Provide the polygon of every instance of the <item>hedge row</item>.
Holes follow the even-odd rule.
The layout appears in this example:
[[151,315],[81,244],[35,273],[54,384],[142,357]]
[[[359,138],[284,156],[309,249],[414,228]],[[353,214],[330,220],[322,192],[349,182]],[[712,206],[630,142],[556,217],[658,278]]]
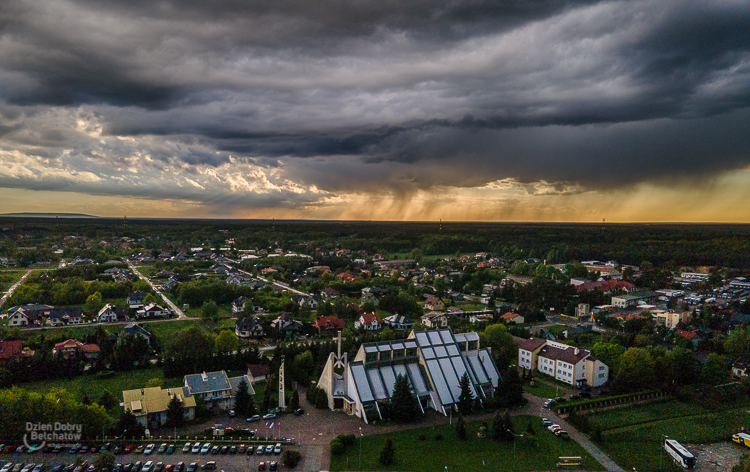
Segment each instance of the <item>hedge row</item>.
[[559,414],[568,413],[572,411],[578,411],[612,406],[632,402],[669,397],[668,393],[660,391],[647,391],[643,392],[633,393],[594,399],[588,399],[566,403],[555,407],[555,411]]

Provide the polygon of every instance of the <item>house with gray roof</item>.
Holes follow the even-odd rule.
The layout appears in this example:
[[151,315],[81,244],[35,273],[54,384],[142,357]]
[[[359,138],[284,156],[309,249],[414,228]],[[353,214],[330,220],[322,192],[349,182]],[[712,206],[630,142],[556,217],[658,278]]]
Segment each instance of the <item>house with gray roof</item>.
[[185,385],[193,396],[199,396],[203,398],[207,408],[217,407],[221,409],[231,409],[234,405],[234,400],[237,387],[243,378],[248,383],[250,395],[255,395],[249,378],[245,375],[232,378],[228,377],[226,371],[218,371],[214,372],[187,375],[184,377]]
[[500,373],[492,358],[488,349],[480,349],[478,333],[454,334],[451,329],[412,331],[406,340],[386,341],[362,344],[353,362],[344,361],[343,373],[339,374],[334,369],[337,362],[337,354],[331,353],[318,383],[319,387],[326,391],[330,410],[340,410],[363,419],[367,423],[374,419],[382,418],[381,409],[393,393],[396,377],[400,375],[407,378],[418,400],[420,410],[432,409],[446,415],[458,401],[461,390],[459,384],[463,375],[468,372],[472,393],[478,400],[493,397],[500,378]]

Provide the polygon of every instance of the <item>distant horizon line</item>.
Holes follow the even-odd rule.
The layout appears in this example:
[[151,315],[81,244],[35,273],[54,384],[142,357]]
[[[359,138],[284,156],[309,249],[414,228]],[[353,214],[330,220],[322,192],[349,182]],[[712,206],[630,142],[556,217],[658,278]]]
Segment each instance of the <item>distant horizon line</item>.
[[299,218],[287,219],[263,218],[211,217],[176,217],[120,216],[101,216],[79,213],[49,212],[17,212],[0,214],[0,218],[47,218],[51,219],[62,218],[68,219],[133,220],[142,220],[157,221],[161,220],[174,221],[247,221],[270,222],[341,223],[377,223],[400,224],[519,224],[572,225],[712,225],[733,225],[748,226],[750,222],[684,221],[673,222],[647,221],[624,222],[616,221],[589,222],[573,221],[538,221],[518,220],[502,221],[480,220],[388,220],[366,219],[356,219],[352,220],[340,219],[311,219]]

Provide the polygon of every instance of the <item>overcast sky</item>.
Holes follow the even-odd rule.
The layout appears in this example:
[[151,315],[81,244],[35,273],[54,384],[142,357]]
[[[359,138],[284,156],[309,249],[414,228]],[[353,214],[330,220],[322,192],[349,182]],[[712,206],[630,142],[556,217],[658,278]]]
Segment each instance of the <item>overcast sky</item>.
[[572,1],[538,0],[370,1],[122,0],[5,0],[0,3],[0,203],[0,213],[22,211],[77,211],[105,216],[246,217],[389,219],[612,221],[750,221],[750,10],[746,1]]

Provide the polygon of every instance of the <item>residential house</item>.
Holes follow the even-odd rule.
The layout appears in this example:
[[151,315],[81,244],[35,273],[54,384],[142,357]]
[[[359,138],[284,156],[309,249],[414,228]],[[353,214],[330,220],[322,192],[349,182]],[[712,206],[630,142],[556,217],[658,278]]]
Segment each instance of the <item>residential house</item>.
[[137,323],[131,323],[126,324],[123,328],[122,333],[128,336],[138,336],[144,338],[150,346],[152,340],[156,337],[147,329],[144,326]]
[[232,312],[236,314],[237,313],[242,313],[244,310],[246,306],[247,301],[247,297],[241,296],[240,297],[232,301]]
[[46,323],[50,326],[63,326],[78,325],[83,322],[83,314],[81,306],[75,306],[73,307],[61,307],[52,309],[47,319]]
[[609,370],[608,366],[591,355],[590,351],[548,340],[544,346],[540,349],[537,355],[537,365],[532,367],[536,367],[539,372],[553,377],[557,380],[579,387],[585,385],[596,387],[603,385],[608,381]]
[[302,331],[304,328],[301,322],[293,319],[291,313],[282,313],[275,319],[271,323],[271,328],[275,330],[280,332],[285,331]]
[[33,304],[28,304],[26,305],[16,306],[9,309],[7,314],[8,324],[9,327],[18,326],[41,325],[44,317],[48,317],[53,309],[53,307],[49,305]]
[[165,316],[169,314],[169,310],[155,303],[151,303],[140,310],[137,311],[137,317],[142,318],[156,318]]
[[34,355],[34,352],[28,348],[24,348],[23,341],[17,340],[13,341],[0,341],[0,365],[5,363],[19,360],[24,357],[30,357]]
[[741,358],[734,361],[732,365],[732,373],[733,377],[738,378],[748,378],[750,375],[750,359],[745,358]]
[[431,329],[448,328],[448,316],[446,313],[437,311],[432,311],[421,316],[421,322],[425,328]]
[[195,398],[191,395],[188,387],[181,387],[165,389],[160,387],[151,387],[139,389],[123,391],[123,405],[125,412],[130,411],[141,425],[146,428],[156,429],[165,425],[167,421],[168,405],[174,397],[182,404],[184,420],[195,420]]
[[361,314],[359,318],[354,322],[354,329],[362,329],[368,331],[376,331],[382,329],[382,320],[377,313],[370,312]]
[[361,293],[361,297],[360,304],[363,305],[369,302],[373,304],[373,305],[377,307],[379,303],[379,301],[376,295],[375,290],[371,287],[367,287],[362,289]]
[[500,317],[504,323],[524,324],[524,317],[519,314],[511,312],[507,312]]
[[271,370],[269,366],[261,364],[248,364],[247,376],[249,379],[251,384],[253,384],[266,380],[270,378]]
[[426,301],[425,299],[424,308],[425,310],[434,311],[445,311],[445,304],[440,298],[428,295]]
[[127,313],[127,308],[124,306],[115,306],[111,304],[107,304],[98,312],[97,317],[98,322],[103,323],[110,323],[123,322],[128,320]]
[[63,342],[58,343],[54,346],[53,355],[61,355],[66,358],[74,357],[78,355],[79,353],[84,355],[88,359],[93,359],[98,357],[100,350],[99,346],[95,344],[85,344],[74,339],[69,339]]
[[252,282],[252,277],[248,275],[240,273],[233,273],[227,277],[226,282],[227,284],[241,286],[246,285]]
[[537,368],[538,362],[538,355],[541,348],[545,346],[547,341],[545,339],[533,338],[528,339],[522,339],[518,344],[519,351],[518,358],[518,365],[528,370],[533,370]]
[[337,277],[341,279],[344,283],[348,283],[354,281],[355,277],[354,275],[347,271],[346,271],[337,275]]
[[393,314],[383,319],[383,323],[389,326],[393,329],[398,331],[402,331],[412,329],[414,322],[409,318],[403,315]]
[[234,395],[236,387],[243,378],[248,383],[250,394],[254,395],[251,380],[246,376],[242,376],[234,378],[229,378],[224,370],[215,372],[186,375],[184,378],[185,385],[193,396],[199,396],[203,398],[207,407],[210,408],[231,409],[234,405]]
[[318,302],[314,297],[302,297],[299,301],[299,307],[308,306],[312,312],[317,310]]
[[136,291],[128,294],[127,299],[127,303],[130,308],[137,309],[142,307],[145,299],[148,294],[143,291]]
[[611,299],[611,305],[617,308],[635,308],[639,303],[653,303],[658,298],[656,292],[636,292],[625,295],[613,296]]
[[477,313],[475,314],[470,314],[469,317],[469,322],[471,323],[492,322],[495,316],[491,313]]
[[319,334],[334,334],[338,331],[344,329],[345,325],[345,321],[338,318],[334,316],[324,316],[316,318],[314,325],[314,327],[318,329]]
[[239,338],[262,337],[265,335],[261,320],[258,316],[246,316],[238,319],[235,324],[235,333]]
[[501,376],[488,350],[479,348],[479,336],[475,333],[454,334],[449,328],[444,330],[412,331],[406,340],[365,343],[361,345],[353,361],[345,361],[343,372],[337,371],[334,367],[338,360],[335,352],[330,354],[317,385],[327,393],[329,409],[343,411],[350,415],[355,415],[367,423],[382,418],[381,412],[393,393],[396,376],[400,375],[406,378],[417,400],[417,404],[421,412],[432,409],[446,415],[455,407],[461,394],[460,381],[464,373],[468,374],[472,396],[480,401],[493,397]]
[[655,319],[657,326],[665,326],[670,329],[675,329],[681,323],[686,323],[690,316],[689,312],[676,313],[674,312],[657,312],[652,315]]
[[321,291],[321,298],[328,299],[334,299],[338,297],[339,296],[338,292],[334,289],[330,287],[327,287]]
[[176,277],[171,277],[163,284],[162,285],[162,290],[167,291],[171,291],[178,286],[178,281]]

